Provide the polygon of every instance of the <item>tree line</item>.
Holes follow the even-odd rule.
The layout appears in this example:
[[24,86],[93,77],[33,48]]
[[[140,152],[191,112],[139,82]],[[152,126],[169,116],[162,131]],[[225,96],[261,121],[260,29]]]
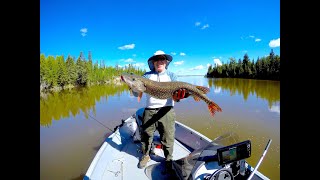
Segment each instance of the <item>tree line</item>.
[[65,61],[64,55],[53,57],[55,56],[50,55],[46,57],[42,52],[40,55],[40,91],[51,90],[55,88],[62,89],[66,87],[84,86],[88,86],[108,83],[118,77],[124,72],[131,72],[140,75],[144,74],[147,71],[135,67],[131,64],[122,68],[118,65],[112,66],[106,66],[103,61],[92,63],[92,56],[90,51],[89,53],[87,61],[81,51],[78,58],[73,57],[69,55]]
[[276,80],[280,80],[280,56],[274,54],[272,48],[269,55],[265,57],[260,58],[258,57],[257,61],[251,61],[247,53],[244,55],[243,59],[239,59],[237,63],[235,58],[229,58],[230,62],[226,64],[219,65],[215,65],[215,67],[209,66],[207,72],[206,77],[225,78],[244,78],[255,79]]

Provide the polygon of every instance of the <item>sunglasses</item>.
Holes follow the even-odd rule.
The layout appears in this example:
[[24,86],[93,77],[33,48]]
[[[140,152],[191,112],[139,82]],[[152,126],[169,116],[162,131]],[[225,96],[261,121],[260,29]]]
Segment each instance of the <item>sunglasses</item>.
[[160,56],[155,58],[154,57],[153,62],[162,61],[163,62],[168,60],[163,56]]
[[154,59],[153,62],[157,62],[161,61],[164,62],[168,60],[165,59]]

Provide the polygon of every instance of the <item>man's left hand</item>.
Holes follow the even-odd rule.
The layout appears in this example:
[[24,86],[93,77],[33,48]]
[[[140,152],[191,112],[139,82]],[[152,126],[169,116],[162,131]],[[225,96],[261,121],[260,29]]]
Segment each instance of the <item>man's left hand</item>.
[[188,90],[181,88],[183,89],[180,89],[174,92],[172,97],[174,101],[179,102],[180,100],[181,99],[186,98],[190,95],[188,91]]

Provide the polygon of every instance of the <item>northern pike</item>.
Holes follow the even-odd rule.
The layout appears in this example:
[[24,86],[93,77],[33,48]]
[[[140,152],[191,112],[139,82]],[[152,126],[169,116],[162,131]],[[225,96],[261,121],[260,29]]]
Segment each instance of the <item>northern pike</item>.
[[211,115],[214,116],[214,115],[217,111],[220,112],[223,110],[215,103],[206,96],[210,89],[206,87],[194,85],[186,82],[179,81],[163,82],[159,82],[148,79],[141,76],[138,76],[134,74],[129,74],[125,73],[121,75],[121,80],[125,82],[130,88],[131,90],[136,92],[139,93],[138,100],[139,102],[142,95],[142,93],[146,93],[153,97],[160,99],[167,99],[172,98],[173,93],[178,90],[181,89],[185,89],[189,92],[190,96],[193,96],[194,100],[197,101],[203,100],[208,105],[208,109]]

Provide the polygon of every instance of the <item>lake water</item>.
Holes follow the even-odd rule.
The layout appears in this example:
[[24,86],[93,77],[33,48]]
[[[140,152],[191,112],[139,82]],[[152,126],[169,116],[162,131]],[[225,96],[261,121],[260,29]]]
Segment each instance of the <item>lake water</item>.
[[[137,102],[137,97],[131,96],[126,85],[116,86],[109,85],[78,89],[51,94],[44,98],[40,98],[40,179],[45,180],[71,180],[82,179],[96,153],[104,140],[115,126],[119,125],[122,119],[126,119],[138,109],[145,106],[145,96],[143,96],[140,103]],[[217,112],[213,118],[211,117],[206,104],[202,101],[196,102],[192,97],[184,99],[175,104],[176,119],[212,139],[227,132],[235,132],[239,137],[240,141],[251,140],[252,146],[252,155],[247,160],[252,166],[256,166],[262,154],[269,139],[273,140],[258,170],[271,179],[280,179],[280,82],[265,80],[231,79],[222,78],[218,79],[205,78],[201,76],[185,76],[178,79],[197,85],[209,87],[211,91],[206,95],[222,108],[222,112]]]

